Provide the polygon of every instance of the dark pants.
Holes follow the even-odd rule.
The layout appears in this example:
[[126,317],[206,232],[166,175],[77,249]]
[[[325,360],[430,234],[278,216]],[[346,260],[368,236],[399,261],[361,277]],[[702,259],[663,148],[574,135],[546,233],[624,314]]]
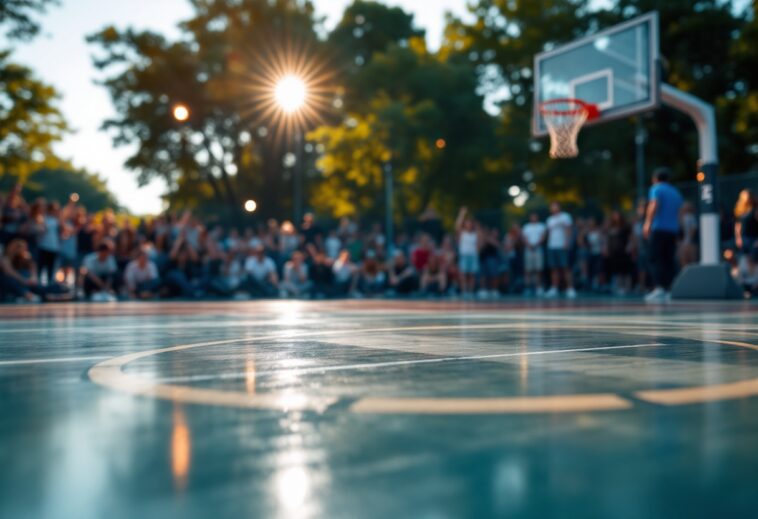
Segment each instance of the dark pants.
[[663,231],[652,231],[650,239],[649,250],[654,282],[656,287],[661,287],[668,291],[673,281],[676,270],[675,262],[677,237],[676,233]]
[[58,256],[57,252],[41,249],[39,251],[39,273],[41,277],[44,271],[46,274],[47,283],[51,284],[55,282],[56,264]]
[[[83,288],[86,296],[91,297],[93,293],[103,290],[98,286],[87,276],[84,279]],[[104,275],[98,276],[102,281],[110,286],[112,290],[116,290],[118,288],[116,285],[117,276],[115,274],[111,275]]]

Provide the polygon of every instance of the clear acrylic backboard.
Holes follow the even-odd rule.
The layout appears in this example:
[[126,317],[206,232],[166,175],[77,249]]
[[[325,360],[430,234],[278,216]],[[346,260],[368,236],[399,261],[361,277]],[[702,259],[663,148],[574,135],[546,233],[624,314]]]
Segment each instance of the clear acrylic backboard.
[[542,53],[535,57],[535,76],[533,131],[534,136],[544,136],[548,133],[540,109],[544,102],[556,99],[576,99],[595,105],[600,111],[599,117],[586,123],[588,125],[628,116],[656,108],[660,104],[659,43],[658,16],[656,12],[647,14],[574,42]]

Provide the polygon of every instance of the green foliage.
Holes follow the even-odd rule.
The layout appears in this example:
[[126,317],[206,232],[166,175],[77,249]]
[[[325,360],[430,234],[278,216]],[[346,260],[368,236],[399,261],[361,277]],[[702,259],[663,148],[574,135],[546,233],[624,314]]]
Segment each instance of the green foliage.
[[28,40],[35,36],[39,33],[40,26],[34,15],[44,14],[48,6],[58,4],[58,0],[2,0],[0,3],[0,26],[5,28],[6,37],[10,39]]
[[[724,171],[742,171],[755,164],[755,154],[748,153],[753,119],[740,118],[740,113],[751,113],[749,85],[744,81],[749,69],[755,71],[754,46],[746,41],[749,36],[745,14],[735,12],[732,3],[715,0],[693,2],[686,0],[617,0],[609,10],[592,10],[592,2],[584,0],[480,0],[471,7],[475,20],[468,25],[453,19],[446,30],[445,52],[467,56],[478,61],[483,85],[491,92],[506,93],[500,105],[500,164],[512,171],[511,181],[523,184],[522,174],[533,174],[539,192],[547,197],[586,203],[593,199],[608,207],[621,203],[630,206],[634,193],[635,164],[634,153],[634,124],[628,120],[583,130],[580,140],[581,155],[578,159],[554,161],[547,158],[547,141],[531,141],[529,129],[532,109],[533,56],[548,47],[561,44],[651,10],[660,11],[662,52],[665,57],[666,81],[716,104],[719,110],[719,138]],[[692,178],[697,157],[697,137],[691,122],[683,115],[665,108],[644,119],[650,136],[647,151],[649,165],[665,164],[673,168],[680,179]],[[741,59],[731,60],[737,45]],[[735,130],[735,121],[745,131]]]
[[53,166],[60,163],[53,153],[51,146],[54,142],[59,141],[67,130],[67,126],[60,112],[56,106],[58,95],[53,88],[36,79],[30,69],[10,61],[8,52],[0,52],[0,177],[10,175],[23,182],[33,171],[42,167]]
[[[105,121],[104,127],[112,133],[115,145],[137,144],[136,150],[125,165],[139,174],[139,182],[144,184],[156,178],[165,179],[170,189],[169,200],[174,206],[191,207],[208,206],[226,211],[232,219],[240,212],[242,199],[257,198],[262,213],[273,215],[282,213],[286,200],[283,185],[282,157],[288,146],[283,138],[284,132],[270,112],[261,113],[260,91],[279,69],[275,67],[296,58],[301,49],[317,46],[312,5],[294,0],[195,0],[195,17],[182,24],[183,36],[179,41],[169,41],[161,35],[147,31],[119,30],[111,26],[87,38],[101,50],[94,64],[107,75],[102,81],[112,98],[119,116]],[[172,107],[180,102],[190,109],[190,119],[183,124],[172,120]]]
[[411,16],[398,9],[374,3],[357,2],[348,8],[330,41],[354,52],[356,58],[346,63],[344,105],[346,109],[341,121],[320,127],[309,136],[323,146],[324,153],[318,163],[325,178],[314,190],[313,202],[316,209],[334,216],[350,214],[379,217],[383,210],[383,169],[386,161],[392,165],[399,218],[416,216],[430,204],[444,211],[453,211],[456,204],[489,205],[496,201],[501,180],[498,174],[485,167],[485,160],[494,143],[494,121],[483,111],[483,99],[477,92],[477,73],[471,62],[457,56],[447,59],[428,51],[418,31],[414,30]]
[[[107,208],[114,209],[119,208],[115,195],[109,191],[104,180],[98,175],[82,170],[76,170],[68,168],[57,168],[55,169],[41,169],[31,174],[26,181],[23,188],[23,196],[28,200],[42,197],[48,200],[56,200],[60,202],[65,202],[71,194],[75,193],[79,195],[79,202],[85,206],[89,211],[97,212]],[[0,190],[5,191],[11,186],[11,179],[3,179],[0,183]]]

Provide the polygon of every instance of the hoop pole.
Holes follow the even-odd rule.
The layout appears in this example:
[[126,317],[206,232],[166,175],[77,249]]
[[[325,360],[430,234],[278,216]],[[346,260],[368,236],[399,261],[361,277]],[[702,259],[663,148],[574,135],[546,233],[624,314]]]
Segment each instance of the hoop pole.
[[699,191],[700,223],[700,249],[702,265],[716,265],[720,263],[720,234],[718,197],[717,186],[718,167],[717,130],[714,106],[692,95],[667,84],[661,84],[661,95],[664,103],[690,116],[697,128],[699,139],[699,171],[698,175]]

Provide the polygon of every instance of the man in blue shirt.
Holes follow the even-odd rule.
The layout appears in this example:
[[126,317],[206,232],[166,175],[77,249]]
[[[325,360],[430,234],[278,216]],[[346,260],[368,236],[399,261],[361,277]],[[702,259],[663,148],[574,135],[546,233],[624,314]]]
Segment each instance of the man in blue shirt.
[[678,190],[669,183],[671,174],[667,168],[659,168],[654,173],[652,186],[649,193],[649,200],[644,227],[644,235],[649,241],[649,250],[655,284],[655,288],[645,299],[649,301],[664,300],[669,299],[669,292],[676,270],[675,259],[677,238],[680,227],[679,220],[679,214],[683,201],[682,197]]

